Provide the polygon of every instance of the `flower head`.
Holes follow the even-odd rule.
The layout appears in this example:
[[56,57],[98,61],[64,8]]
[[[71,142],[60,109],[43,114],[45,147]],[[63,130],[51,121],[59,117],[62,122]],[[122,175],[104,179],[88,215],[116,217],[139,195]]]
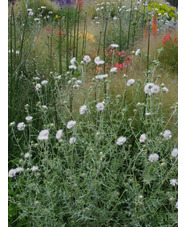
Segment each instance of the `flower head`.
[[48,140],[49,132],[49,130],[45,129],[47,130],[43,130],[39,133],[38,140],[43,141],[44,141]]
[[69,141],[70,144],[74,144],[76,142],[76,138],[75,137],[71,137]]
[[114,68],[111,68],[110,72],[117,72],[117,67],[112,67]]
[[77,122],[72,120],[67,123],[67,128],[70,129],[74,127],[76,123]]
[[178,185],[178,180],[176,179],[171,179],[170,182],[170,184],[174,186]]
[[104,104],[103,103],[99,103],[96,105],[97,111],[103,111],[104,109]]
[[18,167],[15,169],[17,174],[18,173],[25,171],[24,170],[24,168],[20,167]]
[[87,109],[86,105],[82,105],[84,106],[81,106],[79,110],[80,114],[81,115],[86,114],[84,113],[88,110]]
[[163,137],[168,140],[169,139],[172,137],[171,132],[170,130],[165,130],[163,133]]
[[63,130],[61,129],[57,131],[56,135],[56,139],[60,140],[63,134]]
[[151,88],[151,92],[155,94],[156,94],[160,91],[160,87],[157,85],[155,85]]
[[96,79],[103,80],[101,79],[108,78],[108,74],[103,74],[105,75],[98,75],[94,78]]
[[144,88],[144,92],[149,95],[153,94],[152,93],[152,90],[151,90],[154,85],[154,83],[147,83]]
[[117,145],[122,146],[126,141],[126,137],[125,137],[122,136],[118,138],[116,142]]
[[171,153],[172,157],[177,157],[178,155],[178,149],[176,148],[174,148]]
[[31,157],[32,155],[28,152],[26,153],[25,153],[24,157],[27,158]]
[[13,177],[16,175],[16,169],[11,169],[8,174],[8,176],[12,178]]
[[111,44],[110,46],[113,48],[118,48],[120,46],[117,44]]
[[35,88],[37,92],[41,87],[41,84],[39,83],[37,84],[36,84]]
[[155,153],[150,155],[149,156],[149,161],[152,162],[157,162],[159,158],[159,155]]
[[74,65],[70,65],[69,68],[70,69],[76,70],[78,68]]
[[86,55],[83,57],[83,60],[87,63],[91,62],[91,60],[90,56]]
[[139,141],[141,142],[139,143],[144,143],[146,140],[147,139],[146,134],[142,134],[140,137]]
[[25,118],[28,123],[32,121],[33,117],[32,116],[28,116]]
[[38,170],[38,166],[34,166],[31,168],[31,172],[32,170],[33,172],[37,170]]
[[23,131],[24,130],[26,126],[25,126],[24,122],[20,122],[19,124],[18,122],[17,128],[19,131]]
[[137,49],[135,53],[136,57],[140,52],[140,49]]
[[47,80],[43,80],[41,83],[43,85],[45,85],[49,82]]
[[128,80],[126,85],[128,86],[132,86],[135,82],[135,80],[134,79],[130,79]]
[[75,65],[76,59],[74,56],[70,61],[71,64],[74,65]]
[[104,64],[105,62],[103,60],[102,61],[98,55],[94,60],[94,62],[98,65]]

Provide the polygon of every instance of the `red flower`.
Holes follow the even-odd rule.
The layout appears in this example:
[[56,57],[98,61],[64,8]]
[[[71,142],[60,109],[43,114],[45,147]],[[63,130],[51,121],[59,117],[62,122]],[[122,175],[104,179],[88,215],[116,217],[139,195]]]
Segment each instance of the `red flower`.
[[47,28],[46,31],[50,31],[51,30]]

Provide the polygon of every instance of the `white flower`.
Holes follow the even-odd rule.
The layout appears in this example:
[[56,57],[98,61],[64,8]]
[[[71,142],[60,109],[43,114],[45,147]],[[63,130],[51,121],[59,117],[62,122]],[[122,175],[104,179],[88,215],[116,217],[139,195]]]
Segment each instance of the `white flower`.
[[33,166],[31,169],[31,171],[34,171],[38,170],[38,166]]
[[60,140],[63,134],[63,130],[61,129],[57,131],[56,135],[56,139]]
[[9,126],[12,127],[16,124],[15,123],[14,121],[10,123]]
[[98,65],[104,64],[105,62],[103,60],[102,61],[98,55],[94,60],[94,62]]
[[160,87],[157,85],[155,85],[151,88],[151,92],[155,94],[156,94],[160,91]]
[[34,21],[40,21],[40,19],[38,18],[34,18]]
[[113,48],[118,48],[120,46],[117,44],[111,44],[110,46]]
[[45,105],[40,106],[44,109],[48,109],[49,108]]
[[75,137],[71,137],[69,141],[70,144],[74,144],[76,142],[76,138]]
[[46,6],[41,6],[41,9],[46,9]]
[[70,69],[76,70],[78,68],[74,65],[70,65],[69,68]]
[[17,128],[19,131],[23,131],[24,130],[26,126],[25,126],[24,122],[20,122],[19,124],[18,122]]
[[97,8],[96,11],[99,11],[100,9],[101,8]]
[[174,148],[171,153],[172,157],[177,157],[178,155],[178,149],[176,148]]
[[79,110],[80,114],[81,115],[86,114],[84,113],[88,110],[87,109],[86,105],[82,105],[84,106],[81,106]]
[[97,111],[103,111],[104,109],[104,104],[103,103],[99,103],[96,105]]
[[49,130],[43,130],[39,133],[38,140],[42,141],[47,140],[48,140],[49,132]]
[[136,57],[140,52],[140,49],[137,49],[135,53]]
[[34,13],[32,11],[28,11],[28,15],[32,16]]
[[18,51],[16,51],[16,55],[19,55],[20,52]]
[[8,174],[9,177],[14,177],[16,174],[16,169],[11,169]]
[[45,85],[49,82],[47,80],[43,80],[41,83],[43,85]]
[[114,68],[111,68],[110,72],[117,72],[117,67],[112,67]]
[[75,65],[76,59],[74,56],[70,61],[71,64],[74,65]]
[[105,75],[98,75],[94,78],[102,80],[103,79],[108,77],[108,74],[103,74]]
[[28,123],[32,121],[33,117],[32,116],[28,116],[25,118]]
[[169,91],[167,87],[163,87],[162,90],[163,92],[168,93],[168,91]]
[[101,7],[102,11],[104,8],[105,7]]
[[159,155],[155,153],[150,155],[149,156],[149,160],[150,162],[154,162],[158,161],[159,157]]
[[53,14],[53,12],[51,11],[49,11],[48,14]]
[[130,79],[128,80],[126,85],[128,86],[132,86],[135,82],[135,80],[134,79]]
[[96,22],[96,24],[100,24],[100,22]]
[[147,139],[146,134],[142,134],[140,137],[139,141],[141,142],[139,143],[144,143],[146,140]]
[[170,184],[174,186],[178,185],[178,180],[176,179],[171,179],[170,182]]
[[171,132],[170,130],[165,130],[163,133],[163,137],[168,140],[169,139],[172,137]]
[[76,123],[77,122],[72,120],[67,123],[67,128],[70,129],[74,127]]
[[91,60],[90,56],[86,55],[83,57],[83,60],[87,63],[91,62]]
[[121,137],[118,138],[116,142],[116,144],[121,146],[122,145],[126,142],[126,137],[121,136]]
[[32,155],[28,152],[26,153],[25,153],[24,157],[27,158],[31,157]]
[[117,17],[115,16],[114,15],[113,20],[117,20]]
[[176,209],[178,209],[178,200],[175,205]]
[[16,173],[20,173],[20,172],[24,171],[24,168],[20,167],[18,167],[14,170],[16,170]]
[[151,89],[154,85],[154,83],[147,83],[144,88],[144,92],[149,95],[153,94],[152,93]]
[[41,84],[39,83],[37,84],[36,84],[35,88],[37,92],[41,87]]
[[33,80],[40,80],[40,78],[38,77],[33,77]]
[[148,112],[145,113],[146,116],[150,116],[152,114]]

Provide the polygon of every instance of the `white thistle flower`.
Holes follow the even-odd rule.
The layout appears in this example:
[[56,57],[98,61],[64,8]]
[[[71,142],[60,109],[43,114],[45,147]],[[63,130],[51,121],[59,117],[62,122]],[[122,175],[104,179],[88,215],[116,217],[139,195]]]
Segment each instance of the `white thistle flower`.
[[18,122],[17,128],[19,131],[23,131],[25,128],[26,127],[24,122],[20,122],[19,124]]
[[152,114],[148,112],[145,113],[146,116],[150,116]]
[[176,179],[171,179],[170,182],[170,184],[174,186],[178,185],[178,180]]
[[87,109],[86,105],[82,105],[84,106],[81,106],[79,110],[80,114],[81,115],[86,114],[84,113],[88,110]]
[[117,72],[117,67],[112,67],[114,68],[111,68],[110,72]]
[[76,123],[77,122],[72,120],[67,123],[67,128],[70,129],[74,127]]
[[116,142],[116,144],[120,146],[124,144],[126,141],[126,137],[121,136],[121,137],[118,138]]
[[115,15],[113,18],[113,20],[117,20],[118,19]]
[[128,80],[126,85],[128,86],[132,86],[135,82],[135,80],[134,79],[130,79]]
[[41,6],[41,9],[46,9],[46,6]]
[[160,91],[160,87],[157,85],[155,85],[151,88],[151,92],[155,94],[156,94]]
[[168,140],[169,139],[172,137],[171,132],[170,130],[165,130],[163,133],[163,137]]
[[75,137],[71,137],[69,141],[70,144],[74,144],[76,142],[76,138]]
[[12,178],[13,177],[16,175],[16,169],[11,169],[8,174],[8,176]]
[[110,46],[113,48],[118,48],[120,46],[117,44],[111,44]]
[[100,79],[101,80],[105,78],[108,78],[108,74],[103,74],[105,75],[98,75],[94,78],[96,79]]
[[70,69],[76,70],[78,68],[74,65],[70,65],[69,68]]
[[169,89],[167,87],[163,87],[162,90],[164,93],[168,93]]
[[76,59],[74,56],[70,61],[71,65],[75,65]]
[[171,153],[172,157],[177,157],[178,155],[178,149],[176,148],[174,148]]
[[152,90],[151,90],[154,85],[154,83],[147,83],[144,88],[144,92],[149,95],[153,94],[152,93]]
[[135,53],[136,57],[140,52],[140,49],[137,49]]
[[16,55],[19,55],[20,52],[18,51],[16,51]]
[[24,168],[20,167],[18,167],[15,169],[17,174],[18,173],[25,171],[24,170]]
[[103,60],[102,61],[98,55],[94,60],[94,62],[98,65],[104,64],[105,62]]
[[104,109],[104,104],[102,103],[97,103],[96,107],[97,109],[97,111],[103,111]]
[[139,141],[141,142],[139,143],[144,143],[145,142],[147,138],[146,134],[142,134],[140,137]]
[[24,157],[27,158],[31,157],[32,155],[28,152],[26,153],[25,153]]
[[32,170],[33,172],[37,170],[38,170],[38,166],[34,166],[31,168],[31,172]]
[[60,140],[63,134],[63,130],[61,129],[57,131],[56,135],[56,139]]
[[45,85],[49,82],[47,80],[43,80],[41,83],[43,85]]
[[25,118],[28,123],[32,121],[33,117],[32,116],[28,116]]
[[149,161],[152,162],[157,162],[159,158],[159,155],[155,153],[150,155],[149,156]]
[[14,121],[10,123],[9,126],[11,127],[15,126],[15,121]]
[[91,60],[90,56],[86,55],[83,57],[83,60],[87,63],[91,62]]
[[42,107],[42,108],[47,110],[49,108],[45,105],[40,106]]
[[38,140],[43,141],[44,141],[48,140],[49,132],[49,130],[43,130],[39,133]]
[[41,84],[39,83],[37,84],[36,84],[35,88],[37,92],[41,87]]
[[38,77],[33,77],[33,80],[40,80],[40,78]]

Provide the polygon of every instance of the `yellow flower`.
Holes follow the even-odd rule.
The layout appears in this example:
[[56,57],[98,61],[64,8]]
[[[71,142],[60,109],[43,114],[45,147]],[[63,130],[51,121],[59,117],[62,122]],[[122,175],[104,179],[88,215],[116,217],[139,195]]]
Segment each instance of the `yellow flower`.
[[60,18],[60,16],[56,15],[55,17],[56,19]]

